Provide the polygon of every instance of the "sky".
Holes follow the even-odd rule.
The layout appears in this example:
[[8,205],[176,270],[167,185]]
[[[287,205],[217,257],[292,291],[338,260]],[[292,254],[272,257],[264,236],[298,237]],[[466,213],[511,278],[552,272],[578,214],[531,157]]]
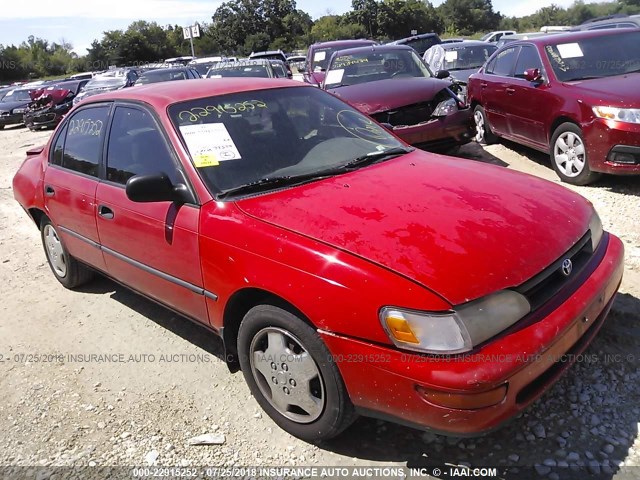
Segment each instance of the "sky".
[[[197,21],[209,22],[217,6],[221,4],[223,0],[98,0],[94,1],[80,0],[29,0],[22,2],[8,0],[2,6],[0,16],[0,45],[19,44],[31,35],[60,43],[61,39],[72,44],[76,53],[83,56],[94,39],[101,39],[103,31],[126,28],[132,21],[139,20],[156,21],[162,25],[172,24],[189,25]],[[569,6],[574,0],[493,0],[494,10],[508,16],[521,16],[533,13],[540,8],[554,3],[561,6]],[[329,13],[341,14],[350,9],[351,0],[297,0],[297,6],[311,15],[314,19]],[[431,0],[434,5],[440,4],[444,0]]]

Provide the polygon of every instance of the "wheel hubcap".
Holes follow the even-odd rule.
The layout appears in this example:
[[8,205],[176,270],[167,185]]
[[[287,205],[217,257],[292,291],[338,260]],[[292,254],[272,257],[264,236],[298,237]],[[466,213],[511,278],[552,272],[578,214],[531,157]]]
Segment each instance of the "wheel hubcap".
[[474,117],[476,128],[476,135],[475,137],[477,142],[481,142],[484,141],[485,133],[485,124],[483,114],[479,111],[474,112]]
[[586,160],[585,155],[585,148],[583,143],[579,136],[572,132],[565,132],[559,136],[554,145],[554,160],[559,170],[568,177],[575,177],[581,174],[584,169]]
[[317,419],[322,413],[326,402],[323,382],[318,368],[314,360],[297,338],[286,330],[274,327],[268,327],[259,331],[251,342],[250,351],[250,360],[251,372],[263,395],[278,412],[287,418],[298,423],[310,423]]
[[60,277],[64,277],[67,272],[66,256],[63,247],[55,229],[54,229],[52,225],[46,225],[44,231],[44,238],[47,255],[55,273]]

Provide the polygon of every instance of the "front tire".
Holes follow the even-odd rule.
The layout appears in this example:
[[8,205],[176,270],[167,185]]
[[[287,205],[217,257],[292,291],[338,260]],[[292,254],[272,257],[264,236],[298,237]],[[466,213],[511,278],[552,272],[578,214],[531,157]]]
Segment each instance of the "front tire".
[[262,408],[282,429],[299,438],[309,442],[317,442],[330,439],[338,435],[352,423],[356,416],[339,371],[328,350],[313,328],[289,311],[270,305],[259,305],[248,311],[240,325],[238,337],[238,349],[241,368],[250,390]]
[[583,139],[581,130],[577,125],[567,122],[560,125],[555,131],[552,137],[550,151],[552,165],[557,174],[563,182],[569,183],[575,185],[586,185],[595,181],[600,177],[599,173],[591,171],[589,166],[587,149]]
[[60,237],[56,228],[48,217],[43,216],[40,227],[41,233],[41,237],[48,263],[55,277],[61,284],[67,288],[72,289],[84,284],[93,278],[94,272],[83,264],[79,262],[68,253]]
[[477,105],[474,110],[474,122],[476,127],[476,131],[475,140],[480,144],[485,144],[487,145],[495,143],[498,141],[498,137],[493,133],[488,123],[485,110],[481,105]]

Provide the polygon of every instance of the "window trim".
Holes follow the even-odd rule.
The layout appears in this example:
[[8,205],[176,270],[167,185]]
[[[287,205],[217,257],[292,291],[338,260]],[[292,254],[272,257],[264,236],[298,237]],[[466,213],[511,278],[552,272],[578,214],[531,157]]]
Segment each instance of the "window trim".
[[[102,156],[104,152],[104,148],[106,136],[110,128],[113,109],[113,102],[100,102],[98,103],[93,103],[82,106],[75,110],[72,115],[66,117],[59,125],[52,143],[53,149],[50,148],[48,155],[48,167],[58,168],[68,172],[99,181],[101,180],[101,171],[104,160]],[[92,108],[103,108],[107,106],[107,116],[105,121],[107,125],[107,129],[105,130],[105,134],[101,140],[101,146],[99,150],[98,165],[98,174],[94,176],[68,168],[62,165],[56,165],[51,161],[55,151],[55,145],[60,136],[73,118],[79,113]],[[66,134],[63,143],[63,159],[66,148]]]

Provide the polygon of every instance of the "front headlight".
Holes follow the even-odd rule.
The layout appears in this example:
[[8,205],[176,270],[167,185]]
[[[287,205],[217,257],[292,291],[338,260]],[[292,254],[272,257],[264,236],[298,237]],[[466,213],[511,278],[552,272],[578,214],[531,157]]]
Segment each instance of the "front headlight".
[[626,108],[622,108],[607,106],[597,106],[592,108],[593,111],[596,117],[628,123],[640,124],[640,109]]
[[433,111],[432,116],[436,117],[440,117],[449,115],[456,112],[458,109],[457,101],[453,98],[448,99],[440,102]]
[[603,228],[600,217],[594,209],[590,222],[589,227],[591,233],[592,251],[595,251],[603,235]]
[[26,111],[26,108],[15,108],[13,111],[14,114],[18,114],[23,113]]
[[433,313],[407,310],[393,307],[384,307],[380,313],[380,322],[391,340],[398,348],[434,354],[454,354],[466,352],[511,326],[531,311],[530,304],[524,296],[514,291],[504,290],[457,307],[451,313]]

